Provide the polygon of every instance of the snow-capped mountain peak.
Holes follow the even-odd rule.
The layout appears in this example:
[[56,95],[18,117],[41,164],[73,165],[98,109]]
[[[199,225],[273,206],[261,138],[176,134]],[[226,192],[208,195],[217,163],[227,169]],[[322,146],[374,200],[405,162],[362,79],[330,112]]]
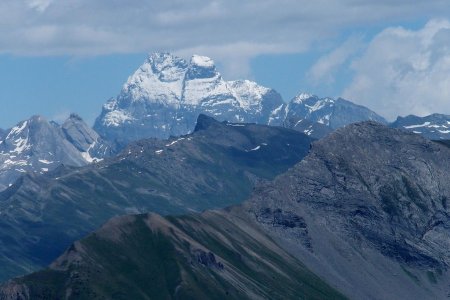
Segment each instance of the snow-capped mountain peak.
[[141,138],[152,137],[166,138],[172,135],[179,135],[189,133],[194,129],[197,116],[201,113],[207,114],[221,120],[227,120],[233,122],[248,122],[267,123],[270,115],[274,109],[283,104],[281,96],[273,90],[260,86],[252,81],[225,81],[217,70],[213,60],[207,56],[193,55],[188,63],[185,59],[166,53],[155,53],[150,55],[144,63],[126,82],[117,98],[109,100],[103,107],[103,111],[96,121],[94,128],[105,138],[125,144],[130,141]]
[[205,79],[214,78],[221,79],[221,76],[219,72],[217,72],[214,62],[211,58],[204,56],[196,55],[192,55],[191,59],[185,76],[186,80],[199,79]]
[[256,82],[248,80],[238,80],[236,81],[232,81],[228,82],[230,87],[233,92],[233,96],[238,100],[239,104],[244,110],[257,109],[261,109],[260,105],[262,99],[265,95],[271,91],[271,89],[257,84]]
[[[308,93],[300,93],[287,105],[275,90],[261,86],[255,82],[247,80],[225,81],[216,67],[213,60],[207,56],[193,55],[188,61],[167,53],[155,53],[150,55],[141,67],[128,79],[118,97],[110,100],[104,105],[101,115],[97,118],[94,128],[103,138],[119,145],[119,148],[134,140],[151,137],[164,138],[186,134],[194,129],[197,116],[202,113],[214,117],[220,121],[256,123],[274,125],[295,124],[302,118],[334,129],[358,121],[371,120],[386,123],[383,118],[366,108],[342,99],[320,98]],[[325,132],[322,127],[317,132]]]
[[210,58],[206,56],[197,55],[193,55],[191,58],[190,62],[192,66],[195,66],[205,68],[215,68],[215,66],[214,61]]

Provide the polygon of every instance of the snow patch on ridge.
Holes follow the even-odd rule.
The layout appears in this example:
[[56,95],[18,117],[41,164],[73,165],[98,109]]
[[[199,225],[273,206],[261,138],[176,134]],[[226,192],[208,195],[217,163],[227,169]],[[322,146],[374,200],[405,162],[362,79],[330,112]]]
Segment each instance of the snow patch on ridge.
[[229,86],[232,91],[233,96],[236,98],[239,103],[240,107],[247,111],[252,109],[259,113],[263,107],[261,105],[263,96],[268,93],[272,89],[258,85],[257,83],[249,80],[243,80],[241,81],[232,81],[228,82]]
[[418,128],[427,126],[431,124],[430,122],[423,122],[425,123],[418,125],[414,125],[406,126],[403,128],[409,129]]
[[293,103],[300,104],[305,100],[315,96],[312,95],[312,94],[301,92],[303,93],[298,94],[292,101]]

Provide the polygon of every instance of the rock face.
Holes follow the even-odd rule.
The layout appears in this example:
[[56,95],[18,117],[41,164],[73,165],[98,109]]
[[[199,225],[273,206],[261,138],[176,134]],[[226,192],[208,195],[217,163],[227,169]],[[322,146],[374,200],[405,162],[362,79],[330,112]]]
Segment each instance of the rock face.
[[110,156],[112,151],[108,144],[101,139],[97,132],[96,132],[85,123],[79,116],[75,114],[71,114],[69,118],[61,125],[62,132],[63,132],[65,137],[82,155],[84,159],[88,162],[94,162],[99,160],[102,158]]
[[411,131],[415,133],[420,134],[429,139],[434,140],[450,140],[450,116],[441,114],[433,114],[425,117],[419,117],[414,115],[410,115],[406,117],[398,117],[396,121],[391,124],[391,127],[395,128],[399,128]]
[[307,154],[312,140],[304,134],[289,129],[252,124],[222,123],[204,115],[200,115],[195,130],[192,134],[166,140],[147,139],[134,143],[117,156],[79,168],[69,168],[64,165],[44,175],[31,173],[24,176],[0,195],[0,241],[9,241],[0,245],[0,281],[35,270],[48,264],[73,242],[99,226],[108,219],[115,215],[153,211],[162,214],[176,214],[226,206],[242,202],[251,194],[253,186],[260,180],[269,180],[293,166]]
[[207,114],[219,120],[227,120],[231,122],[241,122],[266,124],[276,122],[271,116],[277,108],[283,105],[283,101],[278,93],[271,89],[260,86],[253,82],[247,80],[241,81],[225,81],[217,70],[211,58],[194,55],[189,62],[167,53],[156,53],[151,55],[139,69],[128,79],[117,98],[110,99],[103,107],[103,111],[96,121],[94,128],[102,136],[123,146],[131,141],[149,137],[164,138],[186,134],[193,131],[197,117],[200,113]]
[[20,122],[14,127],[6,131],[2,136],[0,140],[0,190],[4,190],[22,175],[27,172],[33,172],[42,174],[55,168],[61,164],[65,164],[75,166],[81,166],[93,161],[98,157],[103,157],[102,151],[107,152],[106,146],[102,145],[101,139],[76,115],[73,115],[61,126],[53,122],[49,122],[40,116],[34,116],[27,120]]
[[314,272],[354,299],[444,299],[448,294],[450,255],[448,250],[450,245],[450,208],[448,203],[450,198],[450,148],[427,140],[417,135],[386,127],[371,121],[347,126],[314,143],[310,154],[301,162],[271,183],[258,188],[251,200],[244,204],[248,213],[287,250],[302,261]]

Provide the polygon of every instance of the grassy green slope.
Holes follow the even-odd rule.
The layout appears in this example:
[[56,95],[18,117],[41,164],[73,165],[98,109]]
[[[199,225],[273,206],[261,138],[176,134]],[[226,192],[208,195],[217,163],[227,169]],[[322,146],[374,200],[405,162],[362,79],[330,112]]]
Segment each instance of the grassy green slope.
[[188,216],[163,218],[156,215],[146,215],[128,216],[111,220],[98,231],[76,243],[48,269],[13,281],[1,289],[0,295],[6,297],[11,290],[27,295],[24,299],[210,299],[343,299],[344,297],[308,270],[298,261],[291,257],[245,219],[240,217],[235,213],[221,211]]

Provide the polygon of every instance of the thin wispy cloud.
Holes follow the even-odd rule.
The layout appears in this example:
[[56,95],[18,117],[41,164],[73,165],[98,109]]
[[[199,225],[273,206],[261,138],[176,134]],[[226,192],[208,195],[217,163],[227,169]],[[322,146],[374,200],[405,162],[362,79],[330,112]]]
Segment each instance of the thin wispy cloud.
[[53,1],[54,0],[26,0],[26,2],[30,8],[34,9],[39,12],[44,12],[47,8]]
[[308,72],[308,77],[312,82],[315,85],[334,84],[337,73],[343,64],[344,65],[354,55],[363,47],[363,42],[362,37],[358,36],[352,36],[339,46],[323,56],[312,66]]

